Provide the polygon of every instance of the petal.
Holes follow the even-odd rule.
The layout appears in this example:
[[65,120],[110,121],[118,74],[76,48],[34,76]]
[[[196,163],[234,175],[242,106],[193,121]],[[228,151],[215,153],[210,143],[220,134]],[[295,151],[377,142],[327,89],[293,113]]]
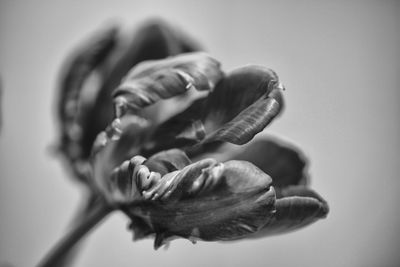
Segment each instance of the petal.
[[274,71],[260,66],[249,65],[238,69],[230,73],[229,75],[209,97],[207,105],[208,114],[204,121],[204,125],[207,133],[209,133],[203,142],[224,141],[236,144],[244,144],[251,140],[256,134],[264,129],[280,111],[283,106],[283,101],[281,93],[282,85],[279,83],[278,78]]
[[162,99],[167,99],[185,93],[189,89],[193,87],[199,90],[212,90],[221,77],[222,73],[219,67],[219,62],[204,53],[189,53],[161,60],[149,61],[143,62],[131,70],[126,78],[114,93],[115,100],[119,109],[119,113],[125,113],[128,109],[132,111],[137,111],[152,104]]
[[170,149],[172,150],[163,151],[153,155],[147,160],[143,163],[149,168],[149,170],[160,173],[162,176],[170,172],[182,169],[191,163],[190,159],[187,156],[182,150],[176,149]]
[[[115,198],[113,194],[115,193],[114,186],[121,186],[121,178],[131,180],[131,177],[119,174],[122,171],[115,168],[119,167],[122,162],[123,168],[127,168],[125,161],[138,154],[141,144],[146,136],[149,125],[144,119],[133,115],[129,115],[119,119],[115,119],[107,129],[99,134],[94,144],[92,154],[92,160],[94,183],[98,190],[104,193],[105,198],[111,202],[115,202]],[[133,183],[127,180],[125,183],[130,185]],[[115,185],[114,180],[120,183]],[[119,196],[117,200],[121,200]]]
[[[166,175],[152,188],[143,193],[145,200],[138,205],[128,205],[122,208],[135,221],[140,221],[139,226],[135,227],[137,232],[142,228],[147,234],[150,227],[157,237],[154,244],[156,248],[163,244],[166,238],[173,236],[180,236],[185,238],[211,241],[220,240],[232,240],[240,238],[257,231],[266,223],[274,211],[275,191],[271,186],[271,178],[249,162],[232,161],[222,164],[210,159],[206,159],[187,166],[181,170]],[[144,236],[142,231],[137,237]],[[140,227],[143,223],[146,227]]]
[[249,161],[273,178],[273,185],[278,188],[283,188],[291,185],[308,184],[307,165],[308,161],[303,153],[298,148],[284,140],[269,136],[261,135],[263,136],[257,137],[246,145],[240,146],[227,143],[207,153],[201,155],[192,159],[195,161],[202,158],[212,157],[219,161],[236,160],[240,160]]
[[61,79],[60,90],[58,98],[58,115],[61,126],[61,134],[60,147],[66,158],[70,164],[78,178],[85,179],[84,175],[80,170],[78,163],[85,154],[84,148],[86,145],[83,139],[83,133],[87,130],[88,126],[80,123],[80,116],[84,113],[87,108],[87,102],[91,102],[84,99],[83,92],[84,84],[93,73],[105,60],[109,55],[115,45],[116,41],[117,27],[110,27],[94,36],[86,43],[80,46],[71,57],[68,63],[65,67]]
[[186,147],[198,144],[194,147],[186,150],[193,155],[203,152],[205,145],[223,141],[238,144],[244,144],[251,140],[254,136],[265,128],[279,113],[283,106],[283,101],[281,93],[282,86],[279,82],[277,76],[272,70],[258,66],[248,66],[237,69],[222,79],[213,92],[206,98],[195,101],[189,108],[159,126],[153,135],[154,139],[163,141],[153,144],[149,144],[146,148],[149,153],[162,149],[166,149],[171,146]]
[[92,145],[97,135],[113,120],[114,112],[113,102],[111,96],[113,91],[119,84],[133,66],[145,60],[163,58],[181,53],[198,50],[199,46],[184,34],[174,29],[163,21],[152,21],[142,25],[140,29],[128,40],[128,44],[124,45],[125,40],[120,40],[119,45],[115,51],[112,59],[108,61],[102,79],[102,83],[95,98],[93,107],[85,113],[81,120],[81,125],[90,125],[90,128],[83,132],[83,138],[85,146],[84,149],[86,157],[89,157]]
[[276,213],[265,225],[262,230],[256,233],[252,238],[258,238],[270,235],[284,233],[304,227],[313,223],[320,219],[325,218],[329,212],[329,207],[326,201],[314,191],[303,186],[294,186],[277,193],[280,197],[276,202]]

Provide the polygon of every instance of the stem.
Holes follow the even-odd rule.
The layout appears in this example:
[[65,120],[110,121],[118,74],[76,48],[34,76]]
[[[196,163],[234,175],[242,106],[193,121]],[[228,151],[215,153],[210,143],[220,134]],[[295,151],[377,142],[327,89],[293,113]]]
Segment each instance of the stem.
[[44,257],[37,267],[50,267],[59,266],[60,262],[65,261],[65,255],[69,253],[79,241],[113,210],[113,208],[104,203],[98,205],[80,222],[65,236],[61,239],[51,251]]
[[[95,195],[89,192],[89,197],[85,200],[83,202],[74,217],[68,229],[73,229],[86,219],[87,217],[91,216],[92,211],[95,211],[100,205],[104,205],[101,199]],[[58,258],[57,267],[65,267],[72,266],[73,262],[77,255],[84,240],[80,241],[75,246]]]

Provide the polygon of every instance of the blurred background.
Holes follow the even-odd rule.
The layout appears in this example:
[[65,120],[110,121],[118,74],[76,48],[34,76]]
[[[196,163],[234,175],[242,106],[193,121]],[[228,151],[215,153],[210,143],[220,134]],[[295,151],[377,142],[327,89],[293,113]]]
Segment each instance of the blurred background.
[[328,218],[295,233],[257,240],[232,243],[212,243],[200,242],[195,245],[186,240],[173,241],[167,250],[153,251],[152,240],[132,242],[132,235],[126,228],[128,221],[122,214],[115,214],[109,218],[87,238],[74,266],[231,266],[382,266],[400,266],[400,193],[400,121],[398,117],[400,113],[400,1],[197,1],[191,0],[147,1],[30,1],[0,0],[0,77],[3,90],[1,99],[2,121],[0,136],[0,266],[33,266],[64,233],[80,201],[82,194],[81,188],[69,178],[60,160],[53,155],[50,148],[56,141],[55,96],[57,80],[63,62],[72,49],[89,35],[112,20],[133,31],[145,19],[160,17],[179,27],[201,42],[212,55],[221,61],[226,71],[245,64],[252,63],[268,66],[276,71],[285,85],[286,108],[282,116],[266,129],[269,133],[286,138],[301,147],[311,160],[309,171],[312,177],[312,187],[328,200],[331,208]]

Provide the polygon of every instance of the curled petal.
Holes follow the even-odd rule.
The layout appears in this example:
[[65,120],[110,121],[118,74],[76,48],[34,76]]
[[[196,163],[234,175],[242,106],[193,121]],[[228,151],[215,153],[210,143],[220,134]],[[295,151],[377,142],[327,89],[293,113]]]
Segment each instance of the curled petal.
[[101,83],[94,97],[92,106],[82,115],[81,124],[89,126],[82,133],[82,147],[85,158],[89,157],[95,137],[110,124],[114,117],[114,109],[113,100],[111,96],[113,91],[117,88],[121,81],[127,74],[132,67],[145,60],[159,59],[183,53],[199,50],[200,46],[185,34],[177,30],[163,21],[153,20],[142,25],[135,33],[130,36],[124,36],[118,41],[118,45],[113,51],[112,57],[107,61],[103,69]]
[[78,178],[85,179],[84,175],[79,167],[79,163],[85,155],[84,147],[88,146],[84,143],[83,136],[88,126],[81,123],[81,116],[86,112],[90,101],[83,97],[83,92],[84,84],[93,73],[107,58],[116,44],[117,27],[111,27],[93,37],[86,43],[79,48],[72,56],[61,78],[60,91],[58,103],[58,115],[61,126],[61,150],[66,157]]
[[123,113],[127,110],[137,111],[162,99],[167,99],[184,93],[189,89],[193,87],[199,90],[212,90],[221,77],[222,73],[219,67],[219,62],[204,53],[190,53],[175,57],[171,57],[163,60],[147,61],[140,64],[131,71],[126,78],[114,93],[115,100],[118,108],[123,110],[117,113]]
[[283,188],[293,185],[307,184],[309,179],[307,172],[307,164],[308,160],[301,150],[288,142],[274,137],[263,135],[242,146],[239,146],[227,143],[198,157],[193,159],[194,160],[201,158],[211,157],[217,159],[218,161],[239,160],[249,161],[273,178],[273,183],[274,187]]
[[271,185],[271,178],[249,162],[234,161],[219,163],[211,159],[205,159],[187,166],[181,170],[167,174],[143,194],[143,200],[137,205],[127,205],[122,208],[133,220],[136,239],[152,233],[156,233],[155,248],[161,246],[168,237],[177,236],[192,239],[198,239],[210,241],[239,239],[262,228],[274,212],[275,192]]
[[259,232],[252,237],[264,237],[270,235],[284,233],[298,229],[311,224],[318,220],[326,217],[329,211],[329,207],[326,201],[314,191],[303,186],[293,186],[276,193],[278,197],[276,203],[276,212]]
[[147,160],[143,163],[151,170],[160,173],[162,176],[170,172],[182,169],[187,165],[191,164],[191,161],[183,151],[178,149],[170,149],[172,150],[163,151],[153,155]]
[[[147,121],[137,116],[129,115],[122,118],[115,119],[111,125],[103,132],[100,133],[94,143],[92,154],[92,161],[94,182],[96,187],[101,191],[110,202],[116,202],[113,195],[116,190],[112,190],[116,185],[112,182],[117,180],[119,184],[125,182],[120,182],[120,178],[125,178],[124,174],[121,176],[116,169],[122,163],[123,168],[129,167],[124,162],[133,156],[138,154],[141,144],[146,136],[149,125]],[[129,176],[127,179],[131,179]]]
[[272,70],[262,67],[253,65],[240,68],[232,72],[208,98],[207,108],[208,112],[204,125],[208,134],[203,143],[218,141],[224,141],[236,144],[244,144],[251,140],[254,136],[265,128],[279,113],[283,106],[283,99],[281,94],[282,86],[279,82],[278,77]]
[[206,98],[195,101],[190,107],[159,126],[153,135],[154,140],[163,140],[150,145],[146,148],[150,153],[162,149],[168,149],[170,146],[189,147],[186,151],[192,154],[203,152],[204,146],[218,142],[227,142],[235,144],[244,144],[250,141],[254,136],[265,128],[279,113],[283,106],[283,100],[281,92],[283,87],[279,82],[277,75],[272,70],[258,66],[247,66],[238,69],[223,78],[213,91]]

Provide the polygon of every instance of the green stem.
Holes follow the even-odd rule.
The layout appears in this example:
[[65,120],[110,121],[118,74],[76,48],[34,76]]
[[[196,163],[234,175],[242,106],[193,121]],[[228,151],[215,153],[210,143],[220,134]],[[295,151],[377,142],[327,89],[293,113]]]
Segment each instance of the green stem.
[[112,211],[115,210],[109,206],[104,203],[101,203],[94,208],[91,212],[68,233],[58,243],[43,259],[36,267],[51,267],[58,266],[65,259],[65,255],[69,253],[79,241]]

